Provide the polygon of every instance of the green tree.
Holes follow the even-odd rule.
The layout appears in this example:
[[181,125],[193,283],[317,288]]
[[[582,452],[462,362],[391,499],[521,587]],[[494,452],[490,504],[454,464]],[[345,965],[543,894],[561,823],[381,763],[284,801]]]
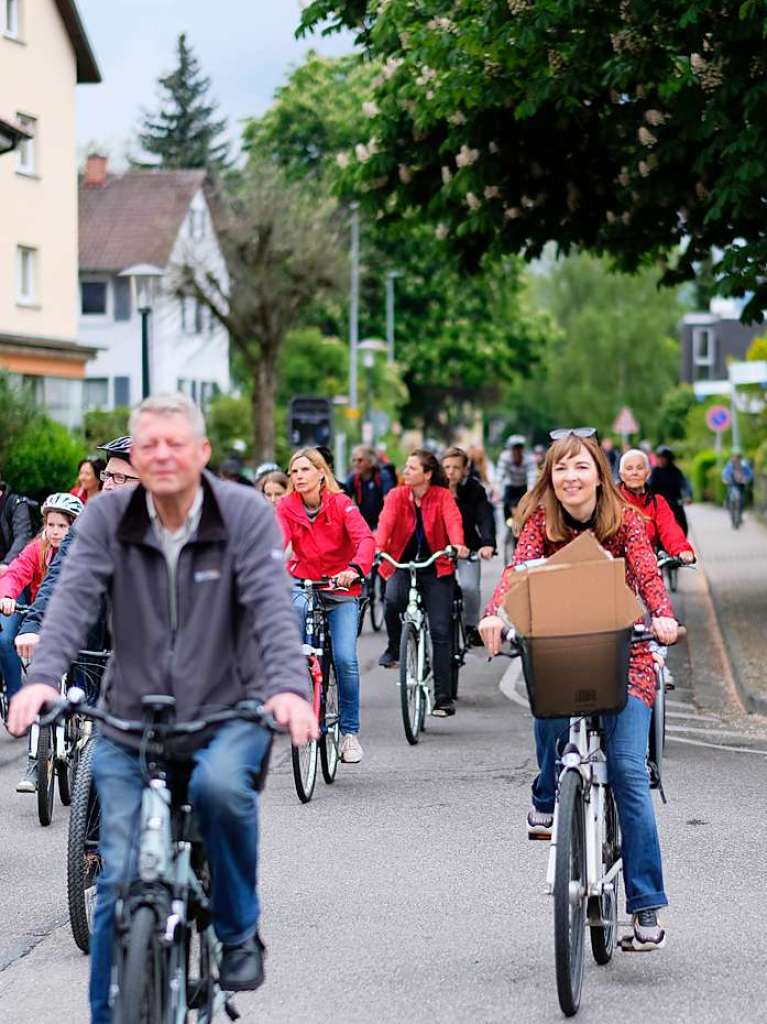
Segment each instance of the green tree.
[[111,410],[89,410],[84,414],[83,429],[84,438],[89,451],[95,451],[98,446],[118,437],[127,435],[130,410],[127,406],[119,406]]
[[13,438],[3,460],[3,476],[15,491],[41,501],[49,494],[55,491],[68,491],[75,482],[78,462],[85,456],[84,445],[63,426],[44,416],[37,415],[25,424]]
[[691,385],[682,384],[666,393],[660,406],[658,424],[658,440],[664,442],[682,441],[685,437],[687,418],[691,410],[698,403]]
[[350,152],[349,186],[394,220],[415,209],[472,266],[490,249],[537,258],[550,241],[564,254],[578,248],[610,256],[621,270],[633,272],[648,262],[661,261],[664,285],[694,278],[696,266],[717,252],[713,273],[721,294],[750,297],[742,317],[761,320],[767,297],[763,196],[767,161],[767,60],[764,49],[764,5],[756,0],[624,2],[563,3],[559,0],[420,0],[313,0],[303,11],[299,34],[321,27],[355,29],[366,57],[384,65],[374,96],[377,112]]
[[0,371],[0,480],[5,479],[5,466],[9,452],[27,424],[31,423],[40,415],[36,408],[32,394],[29,389],[16,385],[5,372]]
[[274,161],[251,159],[245,171],[232,182],[221,184],[211,200],[216,210],[217,234],[225,258],[226,275],[217,275],[207,266],[186,260],[174,269],[174,285],[179,295],[195,295],[227,329],[241,365],[249,374],[254,434],[253,454],[258,461],[275,457],[275,406],[280,352],[288,332],[300,325],[309,306],[337,289],[341,273],[340,220],[333,200],[320,200],[295,182],[290,182]]
[[156,114],[146,113],[138,137],[142,149],[157,159],[150,164],[133,161],[136,166],[155,166],[167,169],[222,168],[227,165],[229,144],[220,138],[227,128],[227,120],[215,118],[217,107],[209,98],[210,79],[203,74],[198,60],[187,42],[186,34],[182,33],[178,38],[176,55],[177,65],[172,72],[159,78],[160,96],[160,108]]

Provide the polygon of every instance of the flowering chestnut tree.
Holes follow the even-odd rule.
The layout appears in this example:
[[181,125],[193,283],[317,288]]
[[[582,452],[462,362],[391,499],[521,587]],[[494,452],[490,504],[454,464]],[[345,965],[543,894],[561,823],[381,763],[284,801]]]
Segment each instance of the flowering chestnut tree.
[[720,293],[750,296],[743,318],[760,319],[767,304],[767,193],[767,4],[759,0],[509,0],[315,0],[305,5],[299,31],[355,29],[362,49],[382,65],[370,103],[369,134],[343,155],[350,186],[365,196],[392,220],[414,210],[432,224],[436,237],[475,265],[488,250],[536,258],[550,241],[564,254],[577,247],[610,256],[619,269],[630,272],[656,261],[668,286],[693,277],[696,265],[714,253],[714,271]]

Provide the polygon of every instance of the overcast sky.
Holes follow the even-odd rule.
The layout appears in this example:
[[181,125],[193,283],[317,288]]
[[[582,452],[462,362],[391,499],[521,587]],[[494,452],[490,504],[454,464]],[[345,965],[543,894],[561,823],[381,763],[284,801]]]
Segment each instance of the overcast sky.
[[301,62],[310,47],[330,56],[350,52],[353,44],[349,35],[297,41],[293,36],[301,14],[299,0],[149,0],[76,0],[103,77],[100,85],[82,85],[77,88],[78,110],[78,143],[81,155],[93,144],[106,149],[114,162],[121,162],[139,121],[141,108],[157,108],[156,79],[174,66],[174,50],[179,34],[184,31],[212,84],[212,95],[229,121],[232,137],[239,137],[241,120],[262,113],[270,104],[275,88],[283,82],[291,66]]

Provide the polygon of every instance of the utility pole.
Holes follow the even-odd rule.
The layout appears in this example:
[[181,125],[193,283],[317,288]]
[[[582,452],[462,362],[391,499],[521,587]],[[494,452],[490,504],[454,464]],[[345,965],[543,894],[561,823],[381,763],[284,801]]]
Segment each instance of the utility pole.
[[349,331],[350,364],[349,369],[349,405],[351,414],[356,417],[358,413],[358,355],[357,351],[359,338],[359,253],[360,239],[359,206],[358,202],[353,202],[350,207],[351,211],[350,290]]
[[385,278],[386,310],[386,330],[387,352],[387,363],[392,364],[395,360],[395,305],[394,282],[397,277],[401,276],[401,271],[391,270],[386,272]]

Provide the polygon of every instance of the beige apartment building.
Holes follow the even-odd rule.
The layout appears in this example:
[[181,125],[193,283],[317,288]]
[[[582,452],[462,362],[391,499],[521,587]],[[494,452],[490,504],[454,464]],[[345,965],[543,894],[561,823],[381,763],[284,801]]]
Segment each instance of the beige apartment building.
[[70,426],[78,425],[82,411],[82,385],[86,362],[97,350],[78,344],[78,200],[75,94],[77,84],[100,82],[100,73],[74,0],[0,0],[0,122],[23,128],[29,137],[21,140],[14,150],[0,156],[0,369],[19,376],[34,386],[37,399],[53,417]]

